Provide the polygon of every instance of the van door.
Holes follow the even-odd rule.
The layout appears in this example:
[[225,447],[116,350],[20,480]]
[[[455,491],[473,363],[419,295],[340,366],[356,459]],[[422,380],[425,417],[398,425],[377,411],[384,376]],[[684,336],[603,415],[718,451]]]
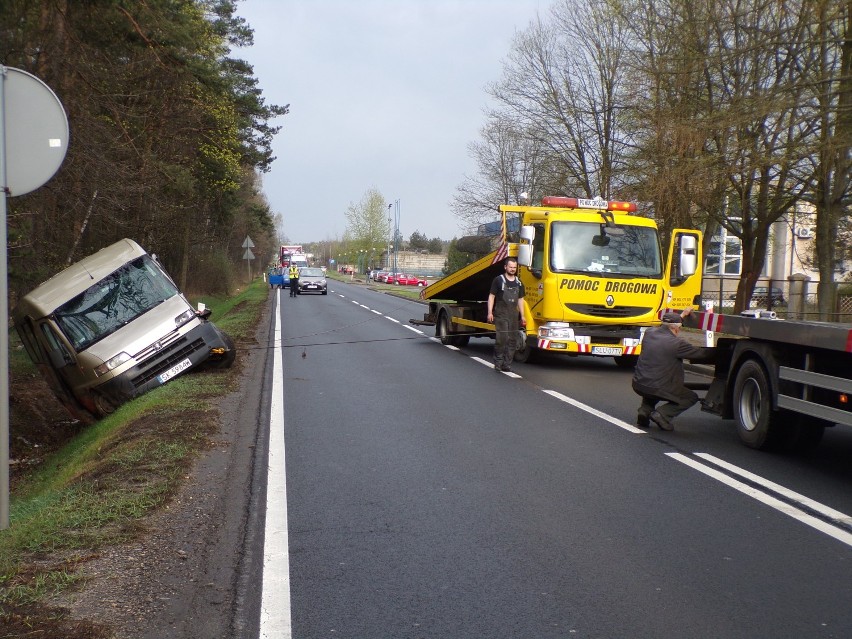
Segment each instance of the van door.
[[74,359],[58,338],[48,324],[42,324],[37,328],[31,319],[27,318],[25,323],[17,324],[16,328],[32,360],[51,390],[60,402],[72,416],[81,421],[88,423],[92,421],[91,416],[85,411],[72,392],[69,385],[60,370],[66,367],[68,359],[73,363]]
[[666,297],[663,304],[665,308],[680,310],[700,304],[703,274],[702,232],[691,229],[675,229],[672,234],[668,252],[667,269],[667,282]]

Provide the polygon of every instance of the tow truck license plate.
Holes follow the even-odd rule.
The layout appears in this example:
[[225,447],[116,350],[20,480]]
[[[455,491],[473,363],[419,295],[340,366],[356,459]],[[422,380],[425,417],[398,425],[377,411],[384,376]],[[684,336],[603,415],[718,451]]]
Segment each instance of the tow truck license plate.
[[592,348],[592,355],[607,355],[618,356],[622,355],[622,349],[619,347],[604,347],[596,346]]
[[160,383],[164,383],[192,366],[191,360],[187,358],[157,377]]

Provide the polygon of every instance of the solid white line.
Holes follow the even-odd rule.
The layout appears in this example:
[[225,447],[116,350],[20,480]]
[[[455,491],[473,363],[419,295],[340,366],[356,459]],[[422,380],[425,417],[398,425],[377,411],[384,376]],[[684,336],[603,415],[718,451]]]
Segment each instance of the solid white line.
[[413,327],[408,325],[402,324],[403,327],[409,330],[418,334],[423,335],[423,332]]
[[852,547],[852,533],[842,530],[795,507],[731,477],[717,470],[690,458],[680,453],[664,453],[668,456],[758,501],[767,505],[788,516],[844,543]]
[[636,434],[645,434],[646,431],[620,420],[560,393],[556,391],[546,389],[542,391],[562,401],[591,414],[596,416],[629,432]]
[[852,524],[852,517],[813,500],[803,495],[727,462],[707,453],[694,453],[695,455],[731,472],[769,489],[792,500],[841,524]]
[[[285,458],[282,354],[280,346],[274,352],[271,397],[269,452],[267,482],[267,497],[264,542],[264,560],[261,603],[260,637],[267,639],[288,639],[292,636],[287,503]],[[276,321],[274,339],[275,344],[281,344],[281,320],[279,311],[280,293],[275,312]]]
[[[490,368],[493,368],[493,363],[478,357],[472,356],[471,359],[480,363]],[[457,347],[449,345],[445,345],[452,350],[459,350]]]

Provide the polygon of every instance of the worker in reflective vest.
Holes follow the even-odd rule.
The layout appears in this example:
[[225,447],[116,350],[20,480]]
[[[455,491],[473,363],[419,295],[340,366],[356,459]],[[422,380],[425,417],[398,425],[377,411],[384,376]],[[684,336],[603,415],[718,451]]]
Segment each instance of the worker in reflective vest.
[[289,266],[290,286],[290,296],[294,297],[298,294],[299,276],[299,268],[294,265]]

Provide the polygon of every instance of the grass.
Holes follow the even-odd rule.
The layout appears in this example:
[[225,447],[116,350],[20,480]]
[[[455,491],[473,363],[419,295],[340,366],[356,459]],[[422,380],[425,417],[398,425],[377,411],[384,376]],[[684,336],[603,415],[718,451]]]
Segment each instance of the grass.
[[[10,501],[10,527],[0,532],[0,627],[15,615],[13,609],[29,606],[76,583],[75,565],[101,548],[131,539],[141,531],[141,519],[170,500],[198,453],[206,448],[218,425],[213,400],[235,387],[240,355],[231,370],[204,370],[180,377],[120,407],[116,412],[84,429],[16,485]],[[254,330],[264,310],[269,288],[259,279],[229,298],[199,297],[213,311],[211,319],[239,345],[254,340]],[[34,368],[20,359],[11,368],[31,375]]]

